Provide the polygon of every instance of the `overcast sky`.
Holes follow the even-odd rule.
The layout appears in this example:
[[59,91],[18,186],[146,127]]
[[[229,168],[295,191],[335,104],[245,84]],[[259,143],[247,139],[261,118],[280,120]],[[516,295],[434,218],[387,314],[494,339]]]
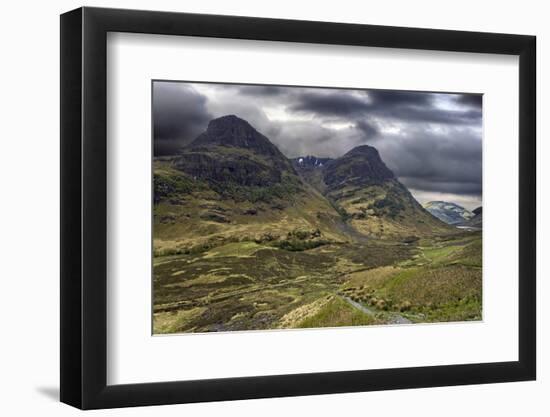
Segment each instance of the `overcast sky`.
[[339,157],[356,146],[367,144],[377,148],[383,160],[421,203],[434,200],[450,201],[471,209],[481,205],[482,183],[482,102],[480,95],[413,92],[386,90],[363,90],[217,84],[207,83],[155,82],[153,89],[154,146],[156,156],[177,153],[179,148],[193,139],[204,130],[211,119],[230,114],[243,118],[272,141],[288,157],[311,155],[322,157]]

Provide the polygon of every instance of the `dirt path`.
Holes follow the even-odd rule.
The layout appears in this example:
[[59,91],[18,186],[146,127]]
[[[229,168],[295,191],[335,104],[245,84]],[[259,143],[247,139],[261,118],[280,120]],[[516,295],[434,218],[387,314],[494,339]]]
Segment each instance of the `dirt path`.
[[348,297],[339,295],[340,298],[345,301],[353,307],[361,311],[366,314],[373,316],[376,314],[370,309],[364,306]]
[[[345,301],[353,307],[361,311],[366,314],[373,316],[376,315],[374,311],[355,301],[348,297],[344,296],[338,296]],[[412,322],[406,318],[398,314],[390,313],[389,320],[389,324],[412,324]]]

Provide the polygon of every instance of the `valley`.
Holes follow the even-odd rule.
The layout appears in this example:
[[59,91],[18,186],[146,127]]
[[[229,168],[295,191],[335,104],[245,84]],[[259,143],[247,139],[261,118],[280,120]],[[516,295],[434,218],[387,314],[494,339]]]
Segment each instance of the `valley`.
[[475,320],[481,320],[482,234],[480,230],[461,230],[443,222],[426,211],[385,165],[375,148],[366,145],[354,148],[337,159],[309,157],[288,159],[265,137],[245,121],[232,115],[212,120],[207,129],[177,155],[154,158],[153,291],[153,330],[155,334],[373,325]]
[[[247,241],[225,244],[200,253],[159,257],[155,258],[155,296],[154,319],[155,333],[227,331],[232,330],[253,330],[283,328],[326,327],[395,323],[396,316],[413,322],[481,320],[481,234],[477,232],[457,235],[452,238],[436,238],[424,240],[413,246],[397,243],[373,241],[368,244],[351,243],[329,244],[303,251],[290,251],[269,245]],[[373,314],[368,314],[344,301],[344,297],[370,310]]]

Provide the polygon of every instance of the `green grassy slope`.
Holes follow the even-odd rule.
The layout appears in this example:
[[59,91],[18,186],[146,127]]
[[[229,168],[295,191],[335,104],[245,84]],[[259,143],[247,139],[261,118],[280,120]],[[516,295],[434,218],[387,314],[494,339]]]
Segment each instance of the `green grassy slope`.
[[[154,333],[198,332],[284,328],[346,326],[391,323],[397,314],[413,322],[426,322],[476,320],[481,319],[481,238],[479,234],[471,234],[449,240],[424,240],[417,245],[407,245],[382,241],[374,241],[368,244],[348,243],[329,244],[308,250],[292,251],[279,248],[269,242],[259,243],[248,241],[223,244],[202,252],[169,256],[156,256],[154,271]],[[371,310],[373,314],[369,315],[344,303],[340,297],[347,297]]]
[[396,239],[410,237],[418,237],[452,233],[457,230],[440,221],[422,208],[406,188],[395,179],[390,179],[379,183],[366,186],[356,186],[346,185],[328,193],[327,195],[348,219],[352,226],[362,233],[377,238]]

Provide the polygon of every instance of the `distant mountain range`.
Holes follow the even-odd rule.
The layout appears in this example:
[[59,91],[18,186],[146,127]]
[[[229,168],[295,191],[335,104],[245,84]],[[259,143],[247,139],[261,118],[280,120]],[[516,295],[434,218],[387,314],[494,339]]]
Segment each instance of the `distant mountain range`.
[[424,208],[437,218],[450,225],[460,225],[468,221],[474,217],[474,214],[458,204],[442,201],[432,201],[424,204]]
[[452,228],[425,210],[385,164],[375,148],[367,145],[354,148],[339,158],[319,158],[312,155],[289,159],[265,136],[252,127],[248,122],[233,115],[228,115],[211,121],[205,131],[174,156],[154,158],[155,234],[163,240],[181,246],[186,239],[239,239],[272,240],[283,239],[295,233],[310,233],[313,240],[345,241],[371,238],[392,239],[452,232]]

